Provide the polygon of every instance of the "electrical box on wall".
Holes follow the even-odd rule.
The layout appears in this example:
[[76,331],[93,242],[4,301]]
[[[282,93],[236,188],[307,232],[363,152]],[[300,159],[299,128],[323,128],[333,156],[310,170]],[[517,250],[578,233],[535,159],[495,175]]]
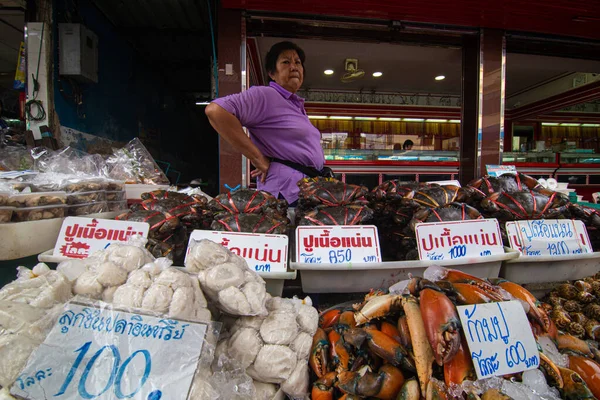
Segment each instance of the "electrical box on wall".
[[97,35],[82,24],[63,23],[59,25],[59,75],[66,76],[85,82],[98,82],[98,39]]

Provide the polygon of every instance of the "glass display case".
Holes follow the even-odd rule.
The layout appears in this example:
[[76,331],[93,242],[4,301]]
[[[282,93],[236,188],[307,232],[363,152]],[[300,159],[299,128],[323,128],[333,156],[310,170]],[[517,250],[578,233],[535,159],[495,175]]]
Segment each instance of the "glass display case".
[[458,162],[458,151],[443,151],[411,150],[406,151],[398,150],[378,150],[356,149],[324,149],[325,161],[417,161],[440,162]]
[[600,164],[600,154],[595,154],[592,149],[580,149],[573,151],[560,153],[560,164]]
[[504,152],[502,158],[502,163],[556,163],[556,153],[552,152]]

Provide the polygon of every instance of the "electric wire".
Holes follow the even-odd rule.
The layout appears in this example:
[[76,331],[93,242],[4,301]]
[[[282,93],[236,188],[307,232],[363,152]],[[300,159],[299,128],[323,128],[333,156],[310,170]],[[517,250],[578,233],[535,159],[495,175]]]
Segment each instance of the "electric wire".
[[[33,86],[32,95],[32,99],[26,102],[25,107],[25,111],[29,120],[36,121],[43,121],[46,117],[46,112],[43,105],[41,101],[37,99],[39,91],[39,80],[38,82],[40,64],[41,58],[41,54],[43,43],[45,27],[45,23],[42,23],[42,31],[40,37],[40,43],[38,55],[38,59],[37,68],[35,76],[32,73]],[[34,110],[36,110],[34,115]]]

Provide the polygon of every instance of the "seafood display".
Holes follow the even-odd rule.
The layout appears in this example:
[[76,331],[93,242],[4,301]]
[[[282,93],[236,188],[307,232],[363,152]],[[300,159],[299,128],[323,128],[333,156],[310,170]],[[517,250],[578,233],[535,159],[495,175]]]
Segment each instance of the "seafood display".
[[276,214],[263,214],[242,213],[238,214],[222,214],[214,219],[210,227],[213,230],[219,231],[240,232],[262,233],[269,234],[286,234],[289,221],[287,217]]
[[[376,292],[368,294],[362,302],[337,306],[320,313],[319,326],[313,340],[309,364],[315,376],[312,391],[312,399],[363,398],[394,399],[484,399],[488,398],[575,399],[594,399],[600,389],[598,377],[599,366],[594,359],[594,352],[586,342],[558,332],[544,305],[520,285],[500,279],[487,281],[453,269],[430,267],[421,278],[414,277],[402,285],[402,290],[387,294]],[[493,378],[478,381],[456,309],[457,305],[475,304],[516,299],[523,305],[542,353],[540,369],[518,374],[511,379]]]

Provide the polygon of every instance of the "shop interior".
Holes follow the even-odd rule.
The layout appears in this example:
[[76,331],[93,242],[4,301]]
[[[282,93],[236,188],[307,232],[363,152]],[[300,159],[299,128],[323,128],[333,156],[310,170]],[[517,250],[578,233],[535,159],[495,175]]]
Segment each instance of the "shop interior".
[[14,120],[18,118],[19,114],[19,100],[18,91],[13,86],[18,58],[21,44],[24,40],[24,24],[25,16],[24,1],[3,1],[0,5],[0,101],[3,106],[2,111],[0,116],[6,120]]

